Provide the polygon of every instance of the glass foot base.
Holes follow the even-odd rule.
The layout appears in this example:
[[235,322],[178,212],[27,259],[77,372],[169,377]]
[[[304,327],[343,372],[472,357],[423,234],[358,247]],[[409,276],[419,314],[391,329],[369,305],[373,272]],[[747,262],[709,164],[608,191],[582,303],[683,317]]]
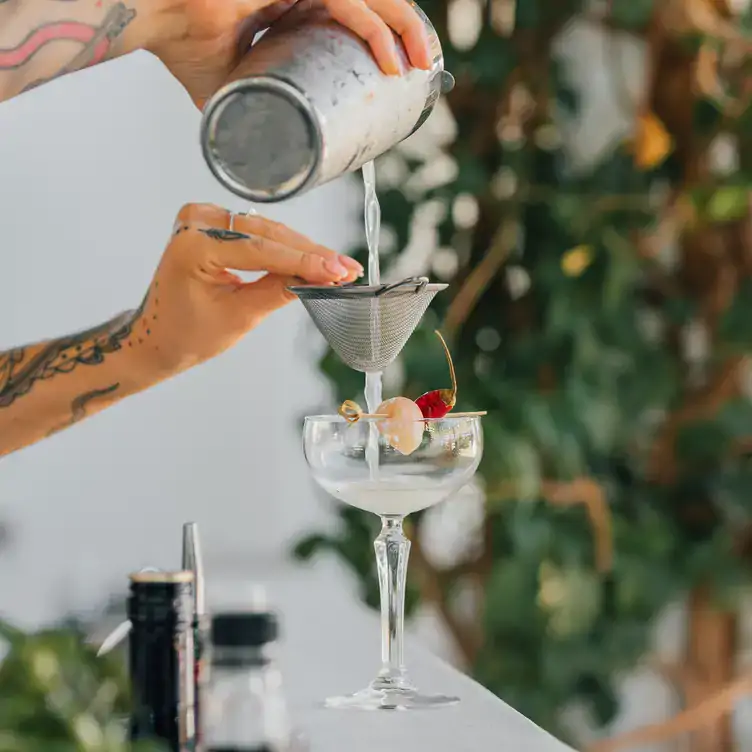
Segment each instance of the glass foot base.
[[347,696],[328,698],[325,702],[325,707],[335,709],[374,710],[420,710],[435,709],[453,705],[459,702],[459,698],[453,696],[424,694],[412,687],[378,687],[373,685],[363,690]]

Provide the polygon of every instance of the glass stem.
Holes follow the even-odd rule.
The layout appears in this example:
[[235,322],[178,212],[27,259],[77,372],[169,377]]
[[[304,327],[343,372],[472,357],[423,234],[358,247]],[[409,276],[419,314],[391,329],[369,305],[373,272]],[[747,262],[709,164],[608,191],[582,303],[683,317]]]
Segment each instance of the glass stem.
[[381,622],[382,666],[374,686],[379,688],[407,686],[405,675],[403,649],[405,592],[408,557],[411,543],[403,534],[403,517],[382,517],[382,529],[374,544],[376,555],[380,588]]

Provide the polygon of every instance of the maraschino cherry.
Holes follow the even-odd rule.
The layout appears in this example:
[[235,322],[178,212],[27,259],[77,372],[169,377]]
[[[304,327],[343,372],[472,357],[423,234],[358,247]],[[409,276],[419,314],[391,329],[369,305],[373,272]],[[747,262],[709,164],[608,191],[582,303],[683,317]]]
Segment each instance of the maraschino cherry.
[[415,401],[421,411],[423,417],[428,419],[432,418],[439,419],[444,417],[456,406],[457,392],[457,384],[455,371],[449,349],[443,337],[439,331],[435,331],[436,334],[439,338],[444,349],[449,368],[452,385],[451,389],[441,389],[430,391],[422,395]]

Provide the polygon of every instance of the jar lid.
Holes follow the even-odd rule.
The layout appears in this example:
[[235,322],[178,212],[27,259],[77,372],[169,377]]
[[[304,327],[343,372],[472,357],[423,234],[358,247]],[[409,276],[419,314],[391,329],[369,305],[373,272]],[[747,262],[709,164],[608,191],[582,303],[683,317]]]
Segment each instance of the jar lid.
[[259,647],[276,640],[279,634],[278,620],[275,614],[271,612],[223,612],[214,615],[212,619],[212,644],[216,647]]

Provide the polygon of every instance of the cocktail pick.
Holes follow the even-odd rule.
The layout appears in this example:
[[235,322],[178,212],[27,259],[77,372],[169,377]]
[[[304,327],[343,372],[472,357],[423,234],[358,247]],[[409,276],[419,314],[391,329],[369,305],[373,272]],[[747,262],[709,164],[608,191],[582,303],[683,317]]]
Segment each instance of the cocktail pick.
[[[342,417],[349,423],[353,424],[362,419],[386,419],[392,416],[386,413],[379,413],[371,414],[366,412],[355,402],[351,400],[345,400],[338,410],[338,414]],[[452,418],[482,417],[487,415],[487,411],[467,411],[465,412],[452,412]]]
[[342,417],[349,423],[355,423],[364,418],[388,418],[387,414],[374,413],[374,414],[365,413],[357,403],[351,400],[345,400],[338,410],[338,414]]

